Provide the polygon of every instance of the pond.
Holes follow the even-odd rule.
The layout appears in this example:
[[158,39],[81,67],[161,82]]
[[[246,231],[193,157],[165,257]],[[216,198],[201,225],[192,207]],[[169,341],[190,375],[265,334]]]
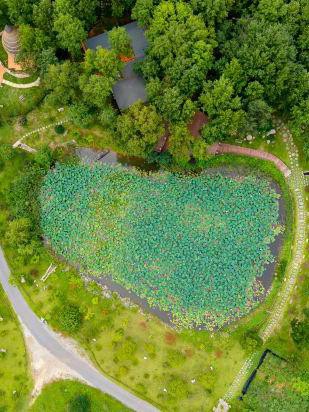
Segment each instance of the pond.
[[[123,284],[114,281],[111,276],[102,274],[109,272],[102,270],[99,276],[89,275],[91,270],[87,271],[84,267],[81,271],[86,278],[94,280],[101,285],[106,286],[109,290],[117,292],[122,298],[128,298],[146,311],[154,314],[167,323],[173,325],[172,310],[162,310],[162,305],[155,306],[153,303],[149,306],[149,301],[145,298],[141,297],[141,294],[134,290],[130,290]],[[100,163],[113,165],[118,164],[128,167],[138,167],[144,171],[152,171],[158,169],[138,159],[122,157],[111,151],[95,152],[88,149],[79,149],[78,156],[86,163]],[[269,245],[269,248],[274,259],[268,259],[263,268],[259,276],[259,280],[264,289],[263,294],[259,296],[259,302],[264,299],[271,286],[276,265],[276,261],[279,254],[283,239],[282,233],[279,233]],[[213,168],[203,172],[206,176],[215,176],[219,174],[239,182],[252,174],[250,170],[247,170],[229,166],[227,167]],[[278,219],[280,224],[284,226],[285,220],[285,210],[282,198],[281,196],[278,201]],[[270,187],[276,194],[281,195],[280,187],[272,181],[269,181]],[[198,329],[208,329],[209,325],[198,323],[193,326]],[[172,266],[176,264],[181,257],[173,261],[175,257],[172,253],[170,256]],[[166,225],[172,224],[164,221],[160,227],[160,231],[166,230]],[[185,237],[194,237],[194,233],[186,232]],[[171,206],[166,204],[163,216]],[[138,219],[142,222],[144,217],[142,212]],[[189,212],[188,218],[192,220],[193,213]],[[222,257],[228,253],[221,249]],[[151,179],[156,179],[156,174],[151,174]],[[142,203],[147,203],[148,197],[146,196]],[[198,242],[200,237],[196,237],[194,242]],[[221,325],[231,323],[231,319]],[[245,213],[250,213],[250,209],[247,208]],[[170,213],[179,213],[176,209]],[[235,263],[231,257],[231,266]],[[258,262],[252,261],[252,267]],[[190,207],[195,206],[195,203],[190,203]],[[138,197],[143,197],[143,193],[140,193]],[[198,284],[200,288],[203,288],[202,284]],[[257,225],[254,230],[259,230]],[[223,201],[219,197],[217,201]],[[103,225],[101,231],[105,230]],[[147,276],[145,272],[142,277]],[[233,214],[232,208],[230,214]],[[177,197],[173,201],[177,201]],[[254,208],[253,204],[250,208]],[[208,268],[206,264],[205,270]],[[267,177],[263,176],[264,180]],[[231,253],[236,252],[232,250]],[[169,288],[171,286],[165,285]]]

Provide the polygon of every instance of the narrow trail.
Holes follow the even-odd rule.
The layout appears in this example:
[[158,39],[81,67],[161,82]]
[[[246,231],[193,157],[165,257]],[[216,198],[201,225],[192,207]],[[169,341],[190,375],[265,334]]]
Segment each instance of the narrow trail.
[[[301,267],[306,239],[306,216],[304,194],[304,188],[306,184],[305,178],[299,164],[299,159],[298,150],[293,141],[292,135],[282,122],[278,122],[278,127],[282,133],[290,161],[290,167],[291,173],[286,178],[295,200],[295,236],[293,248],[292,258],[287,268],[285,280],[280,291],[277,296],[277,299],[272,309],[272,311],[266,323],[259,334],[263,341],[265,343],[280,325],[286,309],[290,300],[291,293],[297,281],[297,275]],[[227,402],[234,398],[240,390],[242,385],[248,376],[253,365],[252,361],[258,353],[254,353],[246,359],[242,367],[236,376],[233,382],[223,398],[223,401]],[[213,410],[220,411],[219,406]]]

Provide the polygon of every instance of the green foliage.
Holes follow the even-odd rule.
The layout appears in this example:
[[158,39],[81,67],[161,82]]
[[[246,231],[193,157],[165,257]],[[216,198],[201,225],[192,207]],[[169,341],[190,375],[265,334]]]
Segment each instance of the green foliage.
[[108,33],[108,39],[110,44],[112,48],[117,54],[118,55],[126,56],[128,57],[133,55],[133,52],[130,38],[128,34],[128,33],[124,27],[115,27],[110,31]]
[[142,65],[142,71],[147,81],[158,83],[157,87],[148,86],[150,93],[149,97],[168,120],[173,121],[186,120],[182,107],[192,95],[200,90],[204,79],[212,65],[213,59],[212,51],[215,44],[212,32],[207,29],[201,17],[194,15],[189,5],[182,2],[162,1],[155,9],[147,34],[149,45],[146,58]]
[[56,125],[54,129],[56,133],[60,135],[63,134],[64,134],[65,130],[65,127],[61,124],[57,124],[59,125]]
[[272,260],[269,245],[275,238],[278,221],[278,196],[264,179],[248,176],[238,180],[219,175],[209,176],[204,173],[197,176],[178,176],[166,173],[142,177],[136,172],[106,165],[93,167],[79,165],[68,167],[59,165],[56,170],[48,174],[41,193],[41,223],[44,234],[55,252],[88,273],[96,274],[107,273],[126,288],[134,290],[139,296],[146,298],[148,302],[172,313],[176,322],[187,325],[206,323],[210,329],[247,313],[258,303],[261,290],[258,279],[262,275],[264,265]]
[[101,391],[76,381],[64,380],[60,380],[49,384],[45,386],[30,408],[30,412],[41,412],[50,410],[52,404],[53,412],[91,412],[129,412],[129,409],[119,402]]
[[78,86],[78,80],[80,72],[78,65],[66,61],[62,64],[49,66],[48,71],[44,79],[44,84],[45,90],[49,93],[48,98],[49,102],[55,105],[64,105],[69,104],[77,100],[78,94],[79,93]]
[[187,397],[189,393],[189,391],[188,384],[180,377],[175,375],[171,377],[167,384],[167,397],[170,399],[182,399]]
[[162,118],[157,114],[155,108],[150,105],[146,106],[141,102],[137,102],[128,109],[125,113],[118,117],[117,122],[117,126],[115,138],[120,146],[130,155],[144,157],[152,151],[159,138],[164,134],[164,130]]
[[90,126],[94,119],[94,114],[92,110],[85,103],[81,102],[82,103],[77,103],[73,105],[69,108],[69,112],[68,114],[72,122],[79,127],[85,127],[83,128]]
[[305,309],[303,315],[304,318],[302,320],[298,319],[293,319],[291,322],[291,334],[292,338],[296,345],[302,347],[302,348],[309,347],[309,309]]
[[242,336],[241,337],[240,342],[242,346],[247,353],[251,353],[257,350],[262,346],[263,342],[258,333],[258,331],[254,330],[246,330]]
[[79,57],[81,54],[81,45],[83,41],[87,38],[87,34],[83,26],[83,24],[77,17],[73,17],[69,14],[64,14],[66,15],[61,15],[55,20],[54,25],[54,29],[57,34],[57,38],[61,47],[68,50],[69,53],[74,57]]
[[234,402],[234,406],[235,410],[244,411],[278,411],[293,412],[296,410],[306,410],[308,405],[308,388],[309,378],[308,373],[299,369],[291,362],[285,362],[271,355],[268,354],[264,362],[250,386],[247,394],[243,397],[243,401]]
[[54,312],[54,316],[61,330],[68,333],[74,333],[78,332],[82,325],[83,316],[80,310],[79,306],[67,302],[61,307],[57,307]]
[[68,412],[90,412],[91,410],[91,400],[89,396],[85,394],[81,394],[76,396],[70,400],[68,407]]
[[149,25],[151,21],[153,10],[156,3],[157,5],[159,1],[149,0],[137,0],[132,10],[132,19],[137,20],[141,26],[145,27]]

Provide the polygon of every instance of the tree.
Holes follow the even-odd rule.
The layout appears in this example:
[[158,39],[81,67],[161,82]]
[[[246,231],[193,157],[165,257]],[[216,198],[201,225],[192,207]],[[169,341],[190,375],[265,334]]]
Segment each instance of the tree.
[[83,28],[86,29],[90,28],[94,23],[96,19],[96,10],[99,5],[99,0],[55,0],[55,14],[57,20],[61,16],[66,15],[70,15],[74,19],[79,19],[82,24]]
[[92,123],[94,119],[94,115],[93,111],[86,103],[82,102],[78,102],[70,106],[69,110],[69,114],[68,114],[72,122],[79,127],[87,127]]
[[213,82],[209,81],[204,84],[203,92],[200,97],[200,101],[205,112],[210,118],[209,124],[203,129],[202,134],[206,141],[206,142],[211,143],[216,140],[223,140],[230,136],[237,136],[243,129],[246,125],[246,114],[242,108],[241,100],[239,96],[235,96],[234,88],[231,82],[223,76]]
[[220,23],[226,19],[230,10],[235,2],[235,0],[190,0],[190,3],[194,12],[198,14],[199,12],[203,17],[207,25],[213,26],[217,23]]
[[6,4],[8,9],[8,14],[12,23],[16,25],[25,24],[31,24],[33,20],[32,19],[32,8],[36,0],[6,0]]
[[65,105],[70,104],[76,101],[79,95],[78,81],[80,73],[79,65],[65,61],[64,63],[56,65],[50,65],[48,71],[44,79],[44,86],[45,90],[49,93],[48,99],[52,104],[57,105]]
[[50,39],[41,29],[35,28],[29,25],[21,25],[19,28],[20,43],[21,49],[20,53],[18,55],[18,60],[22,62],[22,67],[29,69],[35,69],[38,65],[42,58],[42,52],[48,50],[52,50],[52,45]]
[[99,74],[109,79],[113,82],[119,78],[121,71],[123,67],[123,63],[119,60],[115,51],[113,50],[108,50],[104,48],[99,48],[95,51],[91,50],[90,49],[86,51],[85,58],[83,65],[83,68],[86,75]]
[[213,49],[216,44],[213,31],[207,29],[201,17],[194,15],[189,5],[182,2],[164,1],[154,8],[153,18],[150,23],[147,33],[149,44],[146,57],[141,67],[144,76],[148,83],[149,97],[158,110],[170,121],[186,120],[182,108],[184,104],[188,104],[193,95],[200,92],[204,80],[213,63]]
[[278,23],[272,23],[267,21],[254,19],[242,19],[237,23],[236,34],[232,40],[225,43],[223,51],[228,59],[234,57],[239,61],[246,79],[252,81],[257,81],[264,87],[265,99],[268,104],[276,106],[283,98],[287,84],[279,81],[284,72],[286,80],[291,74],[292,66],[287,74],[286,68],[289,63],[295,61],[296,51],[292,38],[285,25]]
[[50,0],[40,0],[39,2],[34,4],[33,7],[33,19],[36,27],[43,31],[50,36],[52,35],[53,26],[54,10],[54,3]]
[[146,157],[153,149],[158,140],[164,133],[164,129],[162,119],[157,113],[154,107],[150,105],[146,106],[141,102],[137,102],[128,109],[125,113],[118,117],[117,122],[117,133],[115,137],[119,144],[129,155]]
[[131,14],[132,19],[137,20],[139,24],[143,27],[147,27],[150,23],[152,18],[154,7],[160,2],[157,0],[137,0],[132,10],[132,16]]
[[118,55],[126,56],[129,57],[133,55],[132,45],[131,44],[131,40],[128,34],[128,33],[124,27],[115,27],[110,31],[108,32],[108,36],[109,42],[112,48],[116,53]]
[[82,42],[86,39],[87,35],[82,23],[77,17],[73,17],[69,14],[61,15],[55,20],[54,25],[54,29],[57,33],[57,38],[61,47],[68,50],[73,57],[77,57],[81,55],[81,48]]
[[9,19],[9,13],[8,9],[7,2],[6,0],[0,0],[0,27],[2,27],[3,28],[7,23],[8,25]]

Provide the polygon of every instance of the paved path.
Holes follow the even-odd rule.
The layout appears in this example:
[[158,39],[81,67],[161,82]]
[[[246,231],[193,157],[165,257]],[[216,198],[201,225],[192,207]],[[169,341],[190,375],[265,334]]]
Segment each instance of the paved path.
[[[286,276],[282,287],[277,296],[277,300],[273,306],[271,314],[266,323],[259,334],[265,343],[280,325],[290,299],[291,293],[297,281],[297,275],[301,267],[306,239],[306,215],[304,197],[305,178],[299,164],[297,147],[295,145],[291,133],[280,120],[277,126],[281,129],[283,137],[289,156],[291,167],[291,173],[287,176],[287,181],[294,196],[296,205],[295,210],[296,214],[295,221],[295,227],[296,227],[292,258],[286,270]],[[255,353],[246,359],[241,369],[236,376],[232,384],[223,398],[227,402],[236,396],[252,369],[252,361],[256,355]]]
[[284,175],[287,178],[291,173],[290,169],[286,166],[284,162],[277,157],[270,153],[262,150],[258,150],[244,147],[235,145],[220,143],[216,143],[207,148],[208,154],[221,154],[228,153],[242,155],[246,156],[259,158],[265,160],[271,161]]
[[105,377],[85,360],[77,354],[62,346],[57,336],[48,326],[43,324],[35,314],[31,310],[18,288],[9,284],[10,271],[5,259],[2,249],[0,247],[0,281],[4,290],[9,298],[14,309],[21,321],[31,333],[36,340],[52,354],[58,359],[75,371],[91,385],[110,395],[118,400],[128,407],[139,412],[154,412],[158,411],[155,407],[137,397],[124,389]]
[[26,89],[30,88],[37,87],[40,85],[40,77],[33,82],[29,83],[14,83],[5,79],[2,80],[2,84],[4,84],[13,88],[22,89]]

